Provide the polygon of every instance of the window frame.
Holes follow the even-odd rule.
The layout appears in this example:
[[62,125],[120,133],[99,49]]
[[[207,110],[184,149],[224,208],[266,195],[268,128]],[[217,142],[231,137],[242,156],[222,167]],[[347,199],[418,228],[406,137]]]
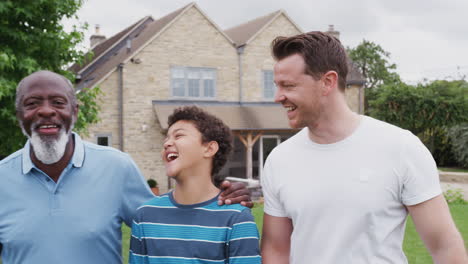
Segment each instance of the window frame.
[[[178,66],[170,66],[170,90],[171,99],[192,100],[196,99],[197,100],[215,100],[217,96],[217,68],[205,67]],[[174,94],[174,90],[175,80],[181,78],[173,78],[173,71],[177,69],[183,70],[184,76],[183,81],[184,79],[184,96],[176,95]],[[189,96],[189,73],[192,71],[198,73],[198,84],[199,82],[198,90],[199,96]],[[205,80],[213,80],[213,96],[205,96]],[[203,73],[204,71],[208,71],[213,75],[211,79],[204,78]]]

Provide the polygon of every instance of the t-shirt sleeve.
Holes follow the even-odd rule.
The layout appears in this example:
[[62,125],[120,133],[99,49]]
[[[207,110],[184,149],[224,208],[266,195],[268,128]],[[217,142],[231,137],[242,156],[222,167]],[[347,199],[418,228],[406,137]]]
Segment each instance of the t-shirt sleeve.
[[123,166],[125,171],[123,176],[121,197],[122,197],[121,214],[122,220],[128,225],[126,226],[131,226],[136,212],[136,209],[145,202],[149,200],[154,198],[154,196],[140,171],[132,159],[129,156],[127,162]]
[[261,259],[259,247],[259,235],[257,227],[253,217],[249,208],[245,208],[242,212],[238,214],[233,224],[228,240],[228,244],[229,264],[252,264],[261,263]]
[[129,263],[134,264],[144,264],[148,263],[146,244],[144,242],[144,235],[142,226],[141,221],[141,209],[136,214],[135,218],[132,222],[131,231],[130,245],[129,256]]
[[273,154],[272,152],[266,161],[261,179],[262,190],[264,197],[264,212],[272,216],[279,217],[289,217],[285,210],[284,206],[279,197],[279,193],[278,184],[274,184],[275,177],[272,159],[271,158]]
[[440,185],[439,176],[436,164],[430,152],[420,140],[408,130],[408,134],[405,139],[404,145],[400,159],[402,159],[402,165],[403,187],[401,190],[401,195],[403,204],[410,206],[429,200],[442,193]]

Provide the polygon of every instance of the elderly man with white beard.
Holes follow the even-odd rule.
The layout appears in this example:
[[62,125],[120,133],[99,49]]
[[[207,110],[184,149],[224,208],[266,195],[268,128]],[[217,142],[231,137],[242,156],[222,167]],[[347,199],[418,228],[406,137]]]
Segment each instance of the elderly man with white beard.
[[[12,154],[0,162],[0,242],[3,246],[2,259],[4,264],[17,263],[27,264],[32,263],[121,263],[121,225],[123,221],[130,226],[137,207],[153,197],[141,173],[129,155],[112,148],[100,146],[84,141],[72,131],[78,112],[78,106],[73,86],[64,76],[48,71],[39,71],[28,76],[19,83],[16,96],[16,105],[17,117],[23,132],[29,139],[24,148]],[[244,201],[243,205],[252,206],[244,185],[226,184],[223,196],[233,202]]]

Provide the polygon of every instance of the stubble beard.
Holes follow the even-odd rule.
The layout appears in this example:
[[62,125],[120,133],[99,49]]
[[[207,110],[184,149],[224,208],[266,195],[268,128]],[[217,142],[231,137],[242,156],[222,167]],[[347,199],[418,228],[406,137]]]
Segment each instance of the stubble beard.
[[317,126],[320,119],[323,113],[323,108],[316,102],[317,106],[316,104],[312,109],[308,109],[308,111],[302,111],[298,112],[298,114],[296,118],[297,119],[292,122],[290,120],[290,127],[294,129],[301,129],[305,127],[312,128]]
[[25,131],[22,121],[20,124],[23,134],[27,136],[29,140],[36,158],[44,164],[53,164],[59,161],[63,157],[75,120],[73,119],[70,127],[67,132],[63,126],[60,129],[58,138],[50,137],[41,137],[33,128],[37,126],[34,124],[31,125],[31,136]]

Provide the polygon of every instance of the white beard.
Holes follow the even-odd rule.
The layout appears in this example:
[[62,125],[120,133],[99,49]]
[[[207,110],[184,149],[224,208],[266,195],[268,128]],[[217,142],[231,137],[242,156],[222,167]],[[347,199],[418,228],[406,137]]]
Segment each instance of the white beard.
[[30,140],[35,155],[38,160],[45,164],[52,164],[57,162],[63,157],[68,141],[70,133],[66,133],[65,129],[61,128],[59,133],[59,137],[57,140],[53,139],[42,139],[37,132],[33,131]]
[[[38,133],[34,131],[33,127],[35,126],[34,123],[31,127],[31,136],[28,135],[24,129],[22,122],[19,123],[23,132],[30,140],[30,143],[33,148],[34,153],[37,159],[44,164],[53,164],[59,161],[63,156],[72,130],[73,124],[67,132],[63,127],[59,130],[59,135],[58,139],[48,138],[46,137],[42,138]],[[74,121],[71,122],[74,124]]]

